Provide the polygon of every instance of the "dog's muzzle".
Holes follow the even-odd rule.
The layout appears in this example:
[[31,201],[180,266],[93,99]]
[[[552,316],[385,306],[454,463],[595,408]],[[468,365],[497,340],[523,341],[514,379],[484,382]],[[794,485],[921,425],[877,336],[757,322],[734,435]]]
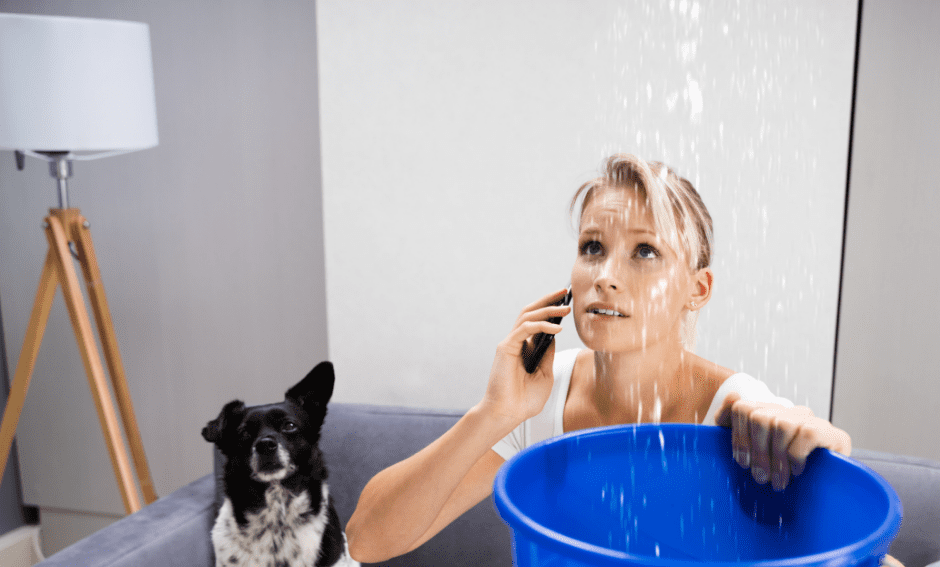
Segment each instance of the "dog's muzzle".
[[253,478],[261,482],[280,481],[294,473],[296,466],[292,463],[289,452],[284,448],[272,437],[263,437],[255,442],[250,460],[250,464]]
[[258,454],[268,457],[273,455],[277,452],[278,444],[273,438],[265,437],[257,441],[254,447]]

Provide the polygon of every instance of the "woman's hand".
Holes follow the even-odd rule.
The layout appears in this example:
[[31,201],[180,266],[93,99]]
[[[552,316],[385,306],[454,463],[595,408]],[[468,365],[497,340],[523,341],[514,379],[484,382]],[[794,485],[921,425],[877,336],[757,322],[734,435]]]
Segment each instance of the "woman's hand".
[[498,346],[484,398],[481,403],[496,414],[505,417],[516,425],[537,414],[542,410],[550,394],[553,384],[553,374],[552,369],[555,345],[553,341],[534,373],[530,374],[524,369],[522,353],[523,344],[532,349],[532,338],[538,333],[558,334],[563,327],[546,321],[551,317],[560,317],[570,312],[570,307],[553,305],[564,297],[568,290],[561,290],[548,295],[525,307],[517,319],[511,332]]
[[799,406],[789,408],[776,404],[742,400],[738,393],[731,393],[726,398],[716,417],[716,425],[732,428],[732,448],[735,460],[744,468],[750,467],[753,478],[762,485],[770,481],[774,490],[783,490],[789,482],[791,474],[797,476],[803,472],[807,458],[814,449],[821,447],[830,449],[848,456],[851,451],[851,439],[847,433],[821,418],[815,417],[810,408]]

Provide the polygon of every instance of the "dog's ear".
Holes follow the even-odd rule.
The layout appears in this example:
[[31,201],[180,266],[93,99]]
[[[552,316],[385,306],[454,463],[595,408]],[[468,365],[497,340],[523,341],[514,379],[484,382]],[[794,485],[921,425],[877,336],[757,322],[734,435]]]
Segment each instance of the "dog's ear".
[[223,444],[224,439],[231,433],[232,428],[236,428],[241,422],[244,415],[245,406],[243,402],[239,400],[234,400],[225,405],[217,418],[208,422],[202,431],[202,435],[206,441],[217,444],[220,448],[224,449]]
[[287,391],[285,395],[286,399],[295,401],[309,413],[313,415],[322,411],[325,417],[325,408],[332,395],[335,380],[334,369],[330,362],[324,361],[311,370],[304,379]]

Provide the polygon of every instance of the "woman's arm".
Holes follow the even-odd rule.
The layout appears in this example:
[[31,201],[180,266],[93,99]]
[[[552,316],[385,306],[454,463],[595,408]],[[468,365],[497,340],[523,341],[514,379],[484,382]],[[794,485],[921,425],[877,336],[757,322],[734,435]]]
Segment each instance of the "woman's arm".
[[523,345],[539,332],[557,334],[562,326],[549,323],[547,318],[566,314],[570,309],[551,305],[567,292],[562,289],[526,307],[519,316],[512,331],[498,347],[484,398],[443,435],[417,454],[380,472],[365,487],[346,529],[351,556],[362,562],[376,562],[405,553],[425,542],[468,509],[490,494],[495,475],[504,460],[492,450],[493,446],[526,419],[540,413],[548,398],[553,384],[552,364],[554,355],[554,342],[535,373],[527,374],[523,367],[521,354]]
[[360,562],[378,562],[406,553],[422,544],[489,494],[497,471],[504,461],[490,447],[512,430],[511,422],[494,418],[481,408],[476,407],[463,416],[450,430],[417,454],[378,473],[363,490],[356,509],[345,529],[351,555]]

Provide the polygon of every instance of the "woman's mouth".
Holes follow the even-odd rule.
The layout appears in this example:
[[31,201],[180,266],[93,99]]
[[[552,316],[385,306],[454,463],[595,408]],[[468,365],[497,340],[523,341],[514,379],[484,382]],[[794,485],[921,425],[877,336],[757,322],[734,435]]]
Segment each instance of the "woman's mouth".
[[587,310],[589,314],[601,315],[610,316],[621,317],[625,317],[627,316],[615,310],[611,309],[592,308]]

